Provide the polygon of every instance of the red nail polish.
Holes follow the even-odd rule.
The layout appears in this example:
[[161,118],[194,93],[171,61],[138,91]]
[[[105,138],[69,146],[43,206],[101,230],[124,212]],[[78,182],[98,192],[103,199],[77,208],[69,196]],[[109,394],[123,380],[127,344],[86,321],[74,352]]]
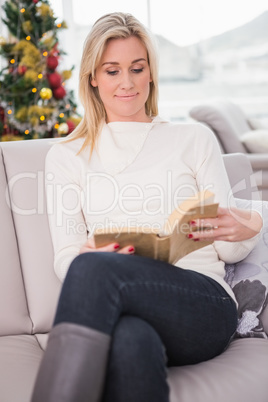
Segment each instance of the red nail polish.
[[194,241],[198,241],[201,240],[197,238],[195,239],[194,240]]
[[129,252],[133,252],[134,251],[134,247],[130,247],[128,250]]
[[115,244],[114,247],[114,249],[117,249],[121,246],[119,244]]
[[192,240],[193,236],[192,234],[188,234],[187,236],[190,240],[191,238]]

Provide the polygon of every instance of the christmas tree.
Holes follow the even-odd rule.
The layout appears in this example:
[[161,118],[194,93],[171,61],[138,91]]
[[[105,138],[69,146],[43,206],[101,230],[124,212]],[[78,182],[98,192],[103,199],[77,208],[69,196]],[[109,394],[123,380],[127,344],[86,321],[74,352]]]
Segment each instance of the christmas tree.
[[0,141],[19,139],[25,139],[51,137],[68,134],[74,129],[81,119],[76,113],[76,106],[73,91],[67,91],[66,82],[71,76],[73,67],[69,70],[60,71],[59,67],[61,57],[64,53],[59,48],[58,31],[67,27],[65,22],[58,22],[48,1],[44,0],[9,0],[4,3],[3,8],[6,16],[2,20],[9,30],[9,41],[0,36],[0,56],[6,60],[6,65],[0,72]]

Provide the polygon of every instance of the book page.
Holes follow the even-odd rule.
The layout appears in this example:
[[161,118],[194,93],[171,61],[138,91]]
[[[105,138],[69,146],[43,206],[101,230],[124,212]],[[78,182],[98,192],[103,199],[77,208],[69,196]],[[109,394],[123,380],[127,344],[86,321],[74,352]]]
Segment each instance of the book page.
[[212,204],[214,200],[214,194],[208,190],[197,193],[195,196],[191,197],[183,202],[176,208],[173,211],[169,216],[164,226],[163,231],[161,231],[160,236],[164,236],[172,233],[172,232],[177,225],[183,218],[184,216],[188,216],[188,222],[194,219],[192,216],[196,207],[202,208],[197,211],[202,213],[202,209],[205,205]]

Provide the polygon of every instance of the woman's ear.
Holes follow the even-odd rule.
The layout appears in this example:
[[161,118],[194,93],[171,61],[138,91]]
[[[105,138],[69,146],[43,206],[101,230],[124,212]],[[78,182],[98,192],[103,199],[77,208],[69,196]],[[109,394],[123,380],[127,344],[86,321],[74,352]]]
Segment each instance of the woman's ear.
[[98,86],[97,82],[95,78],[92,78],[90,82],[93,87],[97,87]]

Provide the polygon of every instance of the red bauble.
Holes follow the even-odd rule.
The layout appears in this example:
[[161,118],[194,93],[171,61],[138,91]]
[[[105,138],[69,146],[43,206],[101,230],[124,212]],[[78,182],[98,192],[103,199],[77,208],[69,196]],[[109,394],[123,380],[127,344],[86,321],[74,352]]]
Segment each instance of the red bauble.
[[5,112],[3,107],[0,107],[0,122],[2,122],[3,123],[5,119]]
[[19,75],[24,75],[27,70],[27,67],[23,65],[19,65],[17,70]]
[[37,4],[39,1],[40,0],[33,0],[33,3]]
[[66,121],[66,122],[69,128],[68,134],[69,133],[71,133],[75,128],[76,127],[73,121],[69,120]]
[[61,87],[62,78],[60,74],[55,72],[48,75],[48,80],[51,88],[57,88]]
[[48,56],[46,60],[47,67],[51,70],[55,70],[57,68],[58,64],[58,58],[54,56]]
[[63,99],[66,95],[66,92],[63,86],[60,86],[60,87],[53,89],[53,94],[55,98],[59,100],[59,99]]
[[59,55],[58,45],[58,41],[54,46],[50,52],[50,55],[52,55],[56,57],[60,56]]

